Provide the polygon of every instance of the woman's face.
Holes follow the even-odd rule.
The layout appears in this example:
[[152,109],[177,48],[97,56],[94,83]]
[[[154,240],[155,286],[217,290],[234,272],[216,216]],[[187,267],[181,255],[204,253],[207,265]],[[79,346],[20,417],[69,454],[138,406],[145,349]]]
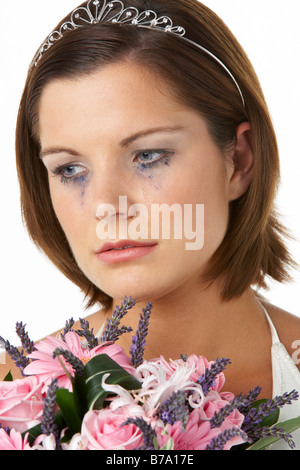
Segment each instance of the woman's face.
[[[234,169],[212,140],[205,121],[199,114],[178,102],[170,92],[166,84],[147,69],[129,62],[110,65],[82,78],[55,80],[48,84],[42,94],[39,111],[39,131],[41,146],[41,157],[48,171],[53,207],[79,266],[85,274],[96,286],[115,299],[130,295],[138,300],[162,298],[167,295],[199,288],[199,278],[210,258],[222,241],[226,231],[228,219],[228,203],[231,197],[230,180]],[[124,248],[104,245],[124,240],[125,247],[142,242],[143,246]],[[172,217],[172,206],[175,211]]]

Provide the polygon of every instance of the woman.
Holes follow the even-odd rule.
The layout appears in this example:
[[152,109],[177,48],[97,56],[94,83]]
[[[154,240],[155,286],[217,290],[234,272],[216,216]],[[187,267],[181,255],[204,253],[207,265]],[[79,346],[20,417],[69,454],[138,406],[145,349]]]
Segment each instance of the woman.
[[[136,329],[140,310],[150,300],[153,307],[145,357],[149,358],[161,355],[176,359],[181,353],[203,355],[212,360],[218,357],[230,357],[232,364],[227,371],[226,389],[236,394],[260,385],[263,399],[300,387],[300,374],[291,357],[295,340],[300,339],[300,319],[265,302],[255,294],[255,287],[264,286],[267,275],[280,282],[288,279],[287,268],[294,264],[283,242],[284,228],[280,225],[273,205],[279,179],[278,150],[272,124],[258,80],[243,50],[231,33],[216,15],[196,0],[140,0],[103,2],[89,0],[62,21],[37,52],[29,71],[18,117],[16,149],[24,217],[31,237],[61,271],[79,287],[89,300],[89,305],[101,304],[103,308],[89,318],[90,326],[98,331],[126,294],[138,301],[126,316],[126,323]],[[131,342],[130,335],[123,335],[119,341],[127,352]],[[284,417],[300,415],[299,403],[291,410]],[[165,221],[174,222],[173,231],[163,233]],[[163,204],[161,218],[154,218],[154,209]],[[175,234],[176,223],[191,230]]]

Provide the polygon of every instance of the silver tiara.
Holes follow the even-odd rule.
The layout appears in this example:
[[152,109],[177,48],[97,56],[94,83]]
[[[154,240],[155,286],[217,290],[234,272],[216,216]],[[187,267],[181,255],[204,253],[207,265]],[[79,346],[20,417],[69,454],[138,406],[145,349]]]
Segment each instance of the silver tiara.
[[185,37],[186,31],[182,26],[174,26],[173,22],[168,16],[158,16],[153,10],[147,10],[140,12],[136,7],[125,7],[121,0],[111,0],[108,2],[105,0],[88,0],[86,7],[82,6],[75,9],[70,15],[69,20],[62,24],[59,29],[52,31],[40,48],[34,58],[32,65],[35,67],[43,55],[56,42],[61,39],[66,31],[74,30],[87,25],[101,23],[101,22],[117,24],[124,24],[171,33],[181,38],[187,42],[195,46],[208,55],[220,65],[225,70],[232,80],[238,90],[242,100],[243,105],[245,108],[245,101],[241,90],[236,80],[230,71],[222,61],[207,49]]

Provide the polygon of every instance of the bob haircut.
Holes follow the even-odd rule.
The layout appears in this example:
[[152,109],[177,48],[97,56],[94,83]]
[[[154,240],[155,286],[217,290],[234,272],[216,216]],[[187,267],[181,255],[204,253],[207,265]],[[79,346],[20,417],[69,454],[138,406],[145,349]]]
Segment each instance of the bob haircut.
[[[223,281],[222,300],[226,301],[240,296],[249,286],[266,287],[266,275],[280,282],[290,280],[287,268],[295,266],[283,241],[283,236],[287,236],[285,229],[279,222],[274,206],[280,175],[277,143],[270,117],[258,79],[245,53],[231,32],[216,14],[196,0],[124,0],[124,6],[134,6],[141,12],[147,9],[153,10],[160,16],[165,15],[171,17],[174,23],[186,28],[186,37],[211,51],[228,67],[240,86],[246,103],[244,107],[235,84],[219,64],[198,48],[174,35],[129,25],[106,23],[85,26],[65,33],[41,58],[29,71],[19,110],[16,132],[16,152],[18,175],[20,183],[22,214],[29,234],[34,242],[66,276],[82,290],[88,300],[88,307],[98,302],[108,308],[113,300],[91,282],[79,268],[53,209],[49,190],[47,170],[39,157],[40,149],[38,126],[39,99],[46,85],[54,79],[73,78],[91,74],[101,67],[121,61],[130,61],[148,68],[166,81],[179,101],[200,114],[208,124],[211,135],[215,142],[224,153],[235,144],[237,126],[243,122],[250,122],[252,130],[254,165],[252,182],[244,195],[237,200],[230,202],[228,228],[223,241],[212,257],[202,280],[208,284],[221,277]],[[57,28],[69,19],[67,16]]]

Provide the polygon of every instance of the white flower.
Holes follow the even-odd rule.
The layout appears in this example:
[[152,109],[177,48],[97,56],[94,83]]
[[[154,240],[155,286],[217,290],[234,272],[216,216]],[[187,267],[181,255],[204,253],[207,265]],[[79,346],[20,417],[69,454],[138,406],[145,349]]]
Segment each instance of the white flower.
[[174,371],[166,373],[166,371],[163,365],[156,362],[145,362],[137,368],[137,377],[142,383],[142,388],[137,394],[138,400],[143,402],[145,410],[148,415],[154,413],[157,408],[171,395],[179,390],[192,392],[189,398],[189,403],[193,408],[202,407],[204,396],[201,386],[190,379],[190,378],[194,372],[194,368],[189,367],[184,363],[173,363]]
[[134,398],[130,393],[130,392],[125,389],[121,386],[116,384],[117,385],[111,384],[107,384],[106,381],[110,374],[106,373],[105,375],[104,373],[102,380],[102,384],[101,384],[103,389],[108,392],[114,393],[118,396],[117,397],[113,399],[110,405],[110,409],[115,410],[119,407],[125,406],[128,405],[136,405],[136,402]]
[[164,365],[157,362],[145,361],[136,370],[136,378],[141,382],[142,386],[140,390],[128,391],[119,385],[106,383],[107,378],[110,377],[108,373],[103,375],[102,384],[103,389],[116,395],[111,399],[110,408],[113,411],[120,407],[127,406],[132,406],[134,410],[139,405],[143,414],[150,419],[154,416],[157,410],[174,392],[181,391],[191,392],[188,399],[189,403],[192,408],[198,408],[202,406],[205,399],[201,385],[196,383],[191,377],[196,369],[185,363],[172,362],[172,366],[168,371]]
[[71,440],[68,444],[66,443],[61,444],[63,450],[73,450],[71,451],[78,450],[86,450],[86,445],[85,441],[86,439],[79,433],[78,433],[74,435],[73,436]]
[[49,451],[52,450],[56,450],[56,439],[54,435],[52,434],[48,435],[45,435],[39,443],[40,444],[35,444],[32,448],[32,450],[45,450]]

